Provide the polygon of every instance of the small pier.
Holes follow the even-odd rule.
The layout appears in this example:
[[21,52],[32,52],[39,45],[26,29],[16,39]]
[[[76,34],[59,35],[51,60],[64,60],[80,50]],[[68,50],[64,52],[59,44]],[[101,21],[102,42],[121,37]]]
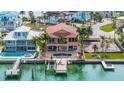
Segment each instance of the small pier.
[[15,63],[14,63],[12,68],[8,69],[5,73],[6,76],[16,76],[20,75],[20,68],[19,67],[21,62],[21,58],[18,58]]
[[105,61],[101,61],[101,63],[104,69],[109,70],[114,70],[114,65],[109,63],[110,64],[106,64]]
[[56,74],[57,73],[67,73],[67,60],[65,59],[59,59],[61,60],[56,60],[55,67]]

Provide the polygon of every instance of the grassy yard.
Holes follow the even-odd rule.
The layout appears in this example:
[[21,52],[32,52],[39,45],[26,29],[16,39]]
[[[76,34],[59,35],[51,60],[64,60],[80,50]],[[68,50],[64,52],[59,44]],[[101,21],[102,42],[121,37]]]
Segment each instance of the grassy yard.
[[87,53],[86,52],[85,57],[89,59],[93,59],[97,58],[98,54],[99,55],[103,58],[110,59],[124,59],[124,53],[97,53],[96,52],[96,57],[92,56],[95,55],[95,53]]
[[45,29],[49,26],[51,25],[49,24],[46,25],[42,24],[38,24],[34,23],[36,24],[32,23],[27,23],[26,26],[31,27],[33,29],[40,29],[41,28]]
[[112,24],[106,24],[108,25],[101,26],[100,29],[106,32],[110,32],[113,31]]

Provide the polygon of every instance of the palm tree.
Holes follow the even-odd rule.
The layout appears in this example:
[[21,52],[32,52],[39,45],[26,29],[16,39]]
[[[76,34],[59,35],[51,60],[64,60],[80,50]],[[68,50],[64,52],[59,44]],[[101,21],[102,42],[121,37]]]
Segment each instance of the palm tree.
[[112,28],[115,29],[116,29],[116,21],[117,17],[115,16],[114,16],[110,19],[112,19]]
[[28,18],[24,16],[22,19],[23,25],[27,20],[28,22]]
[[66,38],[62,36],[60,38],[59,36],[59,41],[62,43],[66,43]]
[[91,47],[95,50],[94,51],[95,53],[98,49],[98,46],[95,44]]
[[92,27],[90,26],[89,25],[86,29],[89,35],[92,35]]
[[38,47],[39,45],[40,50],[45,51],[46,49],[45,45],[46,47],[46,42],[49,38],[49,37],[46,33],[44,33],[39,37],[34,37],[33,40],[36,44]]
[[95,12],[95,16],[98,22],[102,22],[103,17],[99,12]]
[[61,18],[59,19],[58,20],[59,23],[64,23],[65,21],[65,20]]
[[20,11],[21,16],[22,14],[21,20],[22,18],[22,25],[24,21],[23,18],[25,14],[25,11]]
[[35,21],[35,17],[33,11],[29,11],[28,13],[30,18],[31,23],[35,23],[36,19]]
[[92,12],[90,12],[91,22],[90,20],[90,25],[92,25],[92,21],[94,16],[94,13]]
[[[94,23],[95,25],[96,21],[101,22],[103,18],[103,16],[98,12],[90,12],[91,20],[94,20]],[[91,23],[90,24],[91,26]]]
[[113,39],[109,38],[105,40],[106,44],[106,49],[104,50],[109,50],[107,49],[111,46],[109,45],[113,43]]
[[105,36],[100,36],[101,40],[101,44],[102,52],[105,44]]
[[114,16],[110,19],[112,19],[112,27],[114,31],[114,41],[115,39],[115,35],[117,31],[116,25],[116,21],[117,17],[115,16]]
[[37,16],[37,23],[39,23],[40,25],[42,17],[41,16]]
[[21,16],[22,14],[22,19],[25,14],[25,11],[20,11]]
[[84,28],[77,28],[77,32],[79,33],[79,40],[81,51],[81,56],[82,54],[85,59],[84,48],[84,44],[83,40],[87,39],[89,36],[89,35],[86,29]]
[[124,47],[124,33],[119,33],[119,37],[120,36],[118,39],[120,43],[121,41],[121,46]]
[[43,20],[45,26],[46,23],[46,20],[48,20],[48,15],[44,15],[43,18],[44,22]]

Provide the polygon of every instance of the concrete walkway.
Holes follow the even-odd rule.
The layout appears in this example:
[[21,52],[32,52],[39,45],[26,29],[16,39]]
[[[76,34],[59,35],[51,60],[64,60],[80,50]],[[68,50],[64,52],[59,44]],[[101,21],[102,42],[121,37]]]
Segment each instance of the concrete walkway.
[[[112,23],[112,21],[110,20],[105,19],[104,22],[100,23],[99,23],[92,25],[93,35],[90,37],[95,38],[99,38],[100,36],[104,36],[110,38],[108,37],[114,38],[114,31],[110,32],[105,32],[100,29],[101,26]],[[117,35],[116,34],[116,36],[117,36]]]

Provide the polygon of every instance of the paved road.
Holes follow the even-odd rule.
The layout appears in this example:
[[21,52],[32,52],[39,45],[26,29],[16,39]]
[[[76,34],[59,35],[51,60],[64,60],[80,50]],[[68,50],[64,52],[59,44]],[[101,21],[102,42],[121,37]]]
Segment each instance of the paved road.
[[90,37],[100,38],[98,37],[102,36],[114,38],[114,31],[110,32],[105,32],[101,30],[100,31],[100,27],[107,24],[112,23],[112,21],[110,20],[104,20],[104,22],[103,23],[99,23],[92,25],[93,33],[94,34]]

